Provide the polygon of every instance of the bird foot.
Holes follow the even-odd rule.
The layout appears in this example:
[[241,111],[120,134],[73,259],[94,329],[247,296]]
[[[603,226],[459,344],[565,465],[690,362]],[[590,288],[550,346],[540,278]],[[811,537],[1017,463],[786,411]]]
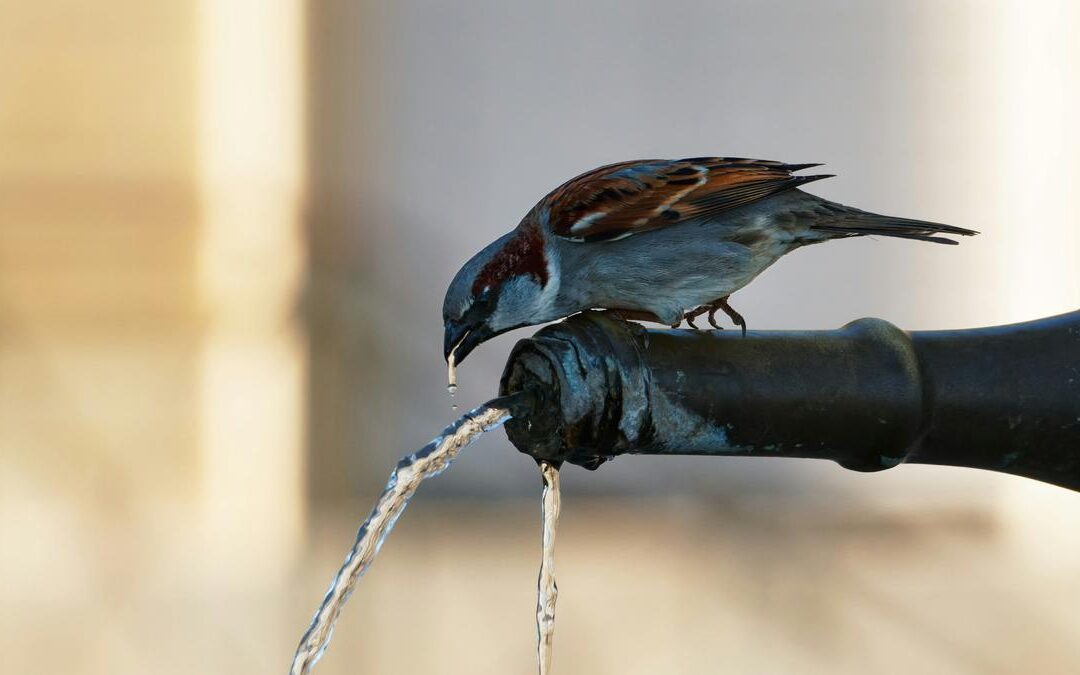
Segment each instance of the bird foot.
[[732,308],[728,302],[728,295],[715,301],[711,302],[685,313],[684,318],[694,329],[698,328],[693,321],[697,317],[707,313],[707,319],[709,323],[713,328],[722,330],[723,329],[716,321],[715,315],[717,311],[723,311],[732,321],[737,326],[741,328],[743,337],[745,337],[747,330],[745,319],[737,311]]

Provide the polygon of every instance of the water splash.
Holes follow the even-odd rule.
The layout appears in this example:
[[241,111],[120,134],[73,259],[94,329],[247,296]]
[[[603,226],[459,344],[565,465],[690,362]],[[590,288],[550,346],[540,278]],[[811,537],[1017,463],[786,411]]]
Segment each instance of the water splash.
[[403,458],[391,475],[382,494],[358,532],[355,543],[333,580],[308,629],[300,640],[290,670],[290,675],[304,675],[310,672],[328,646],[336,620],[358,581],[377,555],[383,543],[421,482],[444,471],[463,448],[484,432],[501,425],[511,417],[511,397],[491,401],[472,410],[445,429],[442,434],[418,451]]
[[537,631],[537,656],[540,675],[546,675],[550,673],[555,622],[555,608],[558,592],[555,580],[554,544],[561,506],[559,471],[557,465],[541,460],[540,467],[543,482],[542,511],[543,532],[542,536],[543,552],[538,581],[538,598],[536,611]]

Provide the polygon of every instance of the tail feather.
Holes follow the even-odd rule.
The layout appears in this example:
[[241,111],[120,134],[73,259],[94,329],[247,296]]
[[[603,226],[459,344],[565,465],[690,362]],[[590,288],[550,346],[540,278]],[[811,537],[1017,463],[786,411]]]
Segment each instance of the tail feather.
[[824,219],[811,225],[811,229],[840,237],[863,236],[884,236],[955,245],[958,241],[940,235],[970,236],[978,234],[977,231],[944,224],[912,219],[884,216],[852,209],[846,209],[833,217]]

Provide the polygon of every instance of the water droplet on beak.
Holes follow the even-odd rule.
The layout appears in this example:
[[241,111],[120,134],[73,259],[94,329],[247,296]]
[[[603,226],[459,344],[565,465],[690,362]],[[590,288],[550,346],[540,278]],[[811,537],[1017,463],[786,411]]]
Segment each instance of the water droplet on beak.
[[[448,383],[447,390],[450,397],[454,397],[458,389],[456,371],[456,363],[455,356],[456,348],[461,344],[460,340],[451,352],[447,359],[448,369]],[[457,410],[457,404],[452,402],[452,410]],[[462,341],[465,339],[463,335]]]

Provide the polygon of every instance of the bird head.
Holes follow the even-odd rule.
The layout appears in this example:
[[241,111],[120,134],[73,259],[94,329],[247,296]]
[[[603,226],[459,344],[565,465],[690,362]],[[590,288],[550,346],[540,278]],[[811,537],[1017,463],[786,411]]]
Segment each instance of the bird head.
[[539,228],[524,224],[487,246],[472,258],[457,272],[446,293],[443,309],[444,331],[444,357],[449,361],[452,353],[456,363],[461,363],[476,346],[498,335],[518,327],[550,321],[550,310],[557,286],[556,276],[545,252],[543,235]]

